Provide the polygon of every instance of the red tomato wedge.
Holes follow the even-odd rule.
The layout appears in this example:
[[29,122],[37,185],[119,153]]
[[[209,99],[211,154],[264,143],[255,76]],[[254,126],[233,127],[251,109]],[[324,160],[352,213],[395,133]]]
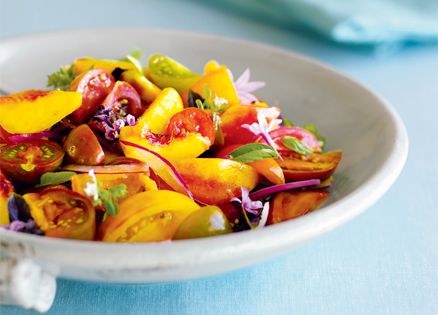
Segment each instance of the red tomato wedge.
[[111,91],[104,100],[102,104],[104,108],[120,108],[126,105],[128,113],[138,118],[144,111],[139,94],[137,92],[129,83],[121,81],[117,81]]
[[187,108],[173,115],[169,121],[167,128],[167,135],[170,135],[171,138],[182,137],[186,136],[188,133],[192,133],[194,132],[199,133],[203,136],[209,138],[211,144],[213,144],[215,139],[215,132],[213,122],[209,115],[206,111],[196,108]]
[[112,75],[103,69],[95,69],[85,72],[75,78],[70,87],[70,90],[82,93],[82,105],[69,116],[72,122],[79,124],[85,121],[93,116],[97,109],[102,103],[106,97],[111,91],[114,85],[115,81]]

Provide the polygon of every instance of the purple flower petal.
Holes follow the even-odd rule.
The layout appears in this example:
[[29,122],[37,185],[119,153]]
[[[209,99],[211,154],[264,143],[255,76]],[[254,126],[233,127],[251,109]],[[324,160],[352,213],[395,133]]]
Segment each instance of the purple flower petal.
[[251,93],[265,86],[265,82],[260,81],[256,81],[250,82],[250,70],[251,69],[247,68],[234,83],[238,97],[242,105],[249,105],[254,102],[258,102],[258,98]]
[[254,81],[246,84],[246,85],[239,88],[239,92],[246,92],[250,93],[255,91],[266,86],[266,83],[261,81]]
[[235,82],[235,85],[240,87],[245,85],[249,82],[250,76],[250,70],[248,67],[239,77]]

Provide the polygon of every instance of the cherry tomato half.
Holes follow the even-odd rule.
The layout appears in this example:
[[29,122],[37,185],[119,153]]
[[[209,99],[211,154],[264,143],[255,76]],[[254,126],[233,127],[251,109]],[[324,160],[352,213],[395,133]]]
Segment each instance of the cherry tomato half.
[[5,145],[0,148],[0,168],[9,177],[19,182],[33,184],[37,182],[42,174],[56,170],[61,164],[65,153],[59,145],[51,141],[39,139],[40,140],[29,140],[18,143]]
[[88,165],[98,165],[102,163],[105,158],[104,152],[98,140],[91,129],[87,124],[82,124],[71,131],[68,135],[64,143],[64,148],[71,161],[77,164]]
[[121,81],[117,81],[111,91],[104,100],[102,104],[105,108],[120,108],[126,106],[128,113],[138,118],[144,111],[139,94],[137,92],[129,83]]
[[283,170],[286,182],[293,181],[297,181],[311,179],[319,179],[323,180],[331,176],[337,167],[342,157],[342,153],[339,151],[330,151],[332,152],[320,153],[315,153],[310,155],[304,156],[292,152],[288,155],[283,155],[283,160],[276,160]]
[[327,199],[329,192],[324,190],[308,190],[304,191],[291,191],[281,192],[275,196],[271,204],[271,209],[268,218],[268,224],[275,224],[301,216],[316,209]]
[[85,197],[77,193],[65,188],[48,188],[38,193],[29,193],[22,196],[28,204],[30,208],[31,215],[40,229],[49,237],[60,238],[65,238],[85,240],[93,240],[96,229],[95,210],[90,201]]
[[114,85],[115,81],[112,75],[103,69],[94,69],[87,72],[85,72],[75,78],[70,87],[70,90],[80,92],[82,93],[82,105],[69,116],[72,122],[79,124],[85,121],[93,116],[98,106],[101,105],[106,97],[111,91]]
[[189,133],[195,132],[200,134],[205,137],[209,138],[211,144],[213,144],[215,139],[215,132],[213,122],[209,115],[206,111],[196,108],[187,108],[173,115],[169,121],[167,128],[167,133],[171,138],[184,137]]

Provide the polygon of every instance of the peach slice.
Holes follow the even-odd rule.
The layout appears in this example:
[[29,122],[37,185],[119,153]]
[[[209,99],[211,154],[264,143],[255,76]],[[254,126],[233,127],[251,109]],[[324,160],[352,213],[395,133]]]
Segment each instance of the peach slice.
[[6,96],[0,97],[0,126],[10,133],[34,133],[46,130],[81,106],[82,100],[82,94],[77,92],[54,91],[28,90]]
[[146,128],[152,132],[158,134],[165,134],[168,122],[173,115],[183,110],[184,108],[182,101],[180,96],[176,90],[172,88],[164,88],[161,92],[155,99],[154,101],[138,120],[135,127],[141,130]]
[[259,176],[256,170],[251,166],[231,160],[215,158],[191,158],[193,159],[177,160],[174,165],[183,178],[189,189],[192,193],[195,199],[205,204],[214,205],[226,202],[235,197],[239,197],[241,193],[241,186],[251,190],[256,186],[259,180]]

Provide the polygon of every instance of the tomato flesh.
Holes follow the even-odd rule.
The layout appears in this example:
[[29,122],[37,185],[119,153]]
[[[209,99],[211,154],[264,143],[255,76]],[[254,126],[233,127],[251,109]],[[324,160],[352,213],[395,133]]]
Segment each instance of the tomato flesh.
[[141,100],[139,95],[137,92],[129,83],[121,81],[117,81],[111,91],[104,100],[102,104],[104,108],[120,109],[123,107],[127,107],[127,112],[135,117],[139,117],[143,113],[144,109],[142,106]]
[[77,164],[88,165],[98,165],[102,163],[105,158],[105,154],[97,138],[93,132],[87,124],[82,124],[71,131],[67,137],[64,143],[64,148],[68,156],[71,161]]
[[170,240],[183,220],[201,207],[185,195],[173,191],[163,190],[156,190],[154,191],[148,191],[136,194],[130,197],[121,203],[119,213],[115,216],[108,216],[106,220],[99,226],[98,239],[109,242],[145,242]]
[[211,144],[213,144],[215,139],[215,132],[213,122],[212,120],[206,111],[196,108],[187,108],[173,115],[169,121],[167,128],[167,133],[171,138],[182,137],[186,136],[188,133],[192,133],[194,132],[199,133],[203,136],[209,138]]
[[94,239],[96,227],[95,210],[91,203],[86,197],[65,188],[49,188],[37,193],[28,193],[23,196],[30,208],[31,215],[40,229],[49,237],[88,240]]
[[37,182],[42,174],[56,170],[61,164],[64,156],[64,152],[58,144],[47,140],[29,140],[18,143],[5,145],[0,148],[0,167],[4,174],[16,181],[22,183],[33,184]]
[[77,76],[70,86],[70,90],[82,93],[82,105],[72,113],[69,117],[73,123],[80,124],[93,116],[98,106],[102,104],[106,97],[111,91],[115,83],[113,76],[108,72],[102,69],[94,69]]

